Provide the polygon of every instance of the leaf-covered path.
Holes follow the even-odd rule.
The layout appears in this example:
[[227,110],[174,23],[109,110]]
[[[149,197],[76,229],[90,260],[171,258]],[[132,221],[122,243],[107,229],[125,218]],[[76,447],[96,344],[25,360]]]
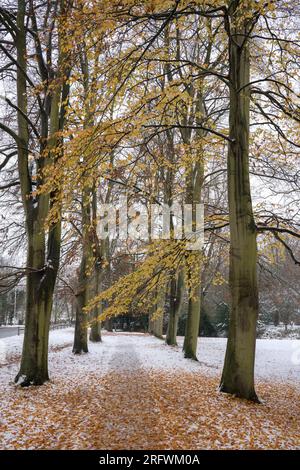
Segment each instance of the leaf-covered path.
[[[11,449],[37,448],[52,449],[170,449],[233,448],[298,448],[300,444],[299,415],[299,390],[292,384],[260,382],[258,388],[263,403],[259,406],[217,392],[218,378],[215,370],[182,359],[178,351],[163,345],[159,340],[143,335],[116,335],[104,336],[103,344],[90,345],[90,354],[78,357],[72,355],[69,347],[51,354],[51,382],[40,388],[21,389],[1,381],[2,397],[0,431],[1,447]],[[5,377],[13,374],[14,364],[6,373]]]

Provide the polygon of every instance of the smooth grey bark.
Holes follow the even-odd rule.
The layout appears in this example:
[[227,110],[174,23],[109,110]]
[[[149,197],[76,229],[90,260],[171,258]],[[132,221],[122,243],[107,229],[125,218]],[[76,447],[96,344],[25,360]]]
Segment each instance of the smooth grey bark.
[[230,272],[229,277],[231,297],[231,309],[229,329],[225,361],[219,390],[247,399],[257,401],[254,383],[254,370],[256,335],[256,328],[258,313],[257,256],[256,230],[252,207],[249,172],[249,116],[250,94],[249,86],[250,68],[249,46],[247,38],[249,30],[254,24],[250,21],[242,18],[246,11],[237,12],[236,8],[239,3],[235,1],[230,11],[231,30],[229,32],[230,96],[230,113],[229,117],[230,137],[228,152],[228,194],[230,229]]

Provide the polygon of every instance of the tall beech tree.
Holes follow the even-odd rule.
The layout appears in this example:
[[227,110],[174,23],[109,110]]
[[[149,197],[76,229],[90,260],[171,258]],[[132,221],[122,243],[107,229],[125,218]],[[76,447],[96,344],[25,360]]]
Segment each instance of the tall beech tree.
[[[93,189],[91,185],[82,187],[80,206],[81,218],[81,243],[82,249],[80,266],[78,272],[78,286],[76,294],[76,317],[73,348],[73,353],[79,354],[88,352],[88,318],[83,308],[88,304],[93,291],[92,286],[92,264],[93,244],[93,227],[92,216],[93,218],[92,203]],[[87,56],[85,42],[83,41],[79,46],[78,54],[82,78],[84,116],[83,117],[83,128],[86,129],[93,124],[92,109],[92,103],[95,99],[90,93],[90,69]],[[84,156],[79,155],[78,165],[83,167],[83,171],[85,171],[86,163]]]
[[[76,317],[73,352],[77,354],[88,352],[88,326],[91,326],[89,339],[93,342],[101,342],[101,323],[99,319],[102,309],[102,303],[95,306],[89,318],[85,310],[90,300],[101,292],[103,278],[107,272],[106,266],[109,256],[109,239],[99,239],[97,233],[98,214],[97,212],[99,195],[98,190],[102,180],[89,169],[89,163],[84,154],[84,150],[78,153],[78,165],[82,168],[83,178],[90,177],[90,183],[88,187],[83,183],[80,207],[81,217],[81,243],[82,249],[80,267],[78,271],[78,287],[76,295]],[[95,47],[88,47],[88,41],[83,40],[77,47],[77,55],[79,74],[81,78],[82,92],[78,93],[75,99],[78,100],[79,113],[82,114],[82,129],[87,131],[95,127],[95,113],[100,94],[97,85],[99,63],[102,51],[101,47],[102,41],[98,41]],[[111,184],[109,182],[105,202],[108,203],[111,191]],[[108,158],[109,164],[113,166],[114,153],[110,152]],[[78,126],[76,120],[79,116],[75,116],[75,131]]]
[[[67,70],[63,65],[63,54],[61,48],[62,35],[58,22],[66,13],[65,1],[48,2],[48,8],[35,5],[34,1],[18,0],[16,17],[11,11],[1,9],[0,21],[11,36],[14,44],[12,51],[1,48],[8,60],[14,64],[16,75],[17,103],[7,102],[17,113],[18,132],[3,125],[0,127],[15,140],[18,150],[18,166],[20,185],[24,210],[27,238],[27,262],[26,266],[27,276],[25,330],[20,369],[15,380],[25,386],[32,384],[39,385],[49,379],[48,370],[48,339],[54,289],[59,265],[60,251],[61,226],[59,212],[56,220],[51,223],[47,230],[46,223],[49,212],[58,195],[58,190],[45,192],[40,190],[46,180],[45,172],[49,163],[59,160],[61,143],[58,133],[63,129],[65,116],[64,104],[67,100],[69,88],[67,84]],[[50,28],[47,36],[47,44],[41,42],[40,33],[42,28]],[[36,76],[32,76],[32,52],[38,71]],[[44,26],[37,16],[44,14]],[[56,34],[56,41],[51,37]],[[37,87],[37,79],[41,80]],[[56,43],[55,51],[53,42]]]
[[254,370],[256,335],[256,326],[258,315],[257,254],[256,231],[252,205],[249,172],[249,134],[250,112],[250,92],[249,88],[250,74],[249,35],[259,17],[254,14],[249,18],[249,12],[246,2],[234,1],[229,5],[227,28],[229,47],[229,76],[230,98],[229,123],[229,136],[227,168],[229,218],[230,226],[230,268],[229,279],[231,295],[231,309],[229,331],[225,360],[220,389],[224,392],[228,392],[247,399],[257,400],[254,384]]

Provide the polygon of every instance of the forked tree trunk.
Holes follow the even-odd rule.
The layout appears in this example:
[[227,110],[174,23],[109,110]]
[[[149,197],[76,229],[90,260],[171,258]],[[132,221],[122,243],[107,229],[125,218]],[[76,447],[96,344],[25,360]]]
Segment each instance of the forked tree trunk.
[[[25,116],[27,116],[27,94],[26,77],[27,65],[25,21],[25,12],[26,4],[25,0],[18,0],[18,8],[17,19],[18,31],[16,41],[18,66],[17,71],[17,99],[19,111],[18,116],[18,166],[22,197],[25,215],[27,238],[27,266],[28,270],[26,282],[26,307],[24,340],[20,368],[15,380],[17,382],[21,379],[21,385],[26,386],[31,384],[40,385],[49,379],[48,370],[48,342],[50,321],[55,283],[59,265],[61,230],[60,220],[51,226],[48,236],[48,244],[46,248],[46,238],[45,222],[51,203],[51,197],[48,193],[39,195],[36,201],[36,206],[33,202],[31,179],[28,168],[28,157],[29,139],[28,126]],[[63,118],[60,123],[60,104],[62,88],[60,84],[49,96],[51,103],[49,138],[45,147],[43,142],[40,150],[49,153],[50,159],[54,158],[51,152],[55,147],[57,143],[56,133],[59,129],[59,124],[63,125]],[[45,110],[42,118],[44,123],[42,127],[44,139],[48,136],[47,121],[48,117]],[[48,162],[48,156],[44,155],[38,164],[41,170]]]
[[[39,272],[30,272],[27,277],[26,307],[25,328],[22,355],[20,368],[15,380],[17,382],[21,379],[21,386],[36,385],[42,385],[45,381],[49,380],[48,367],[48,346],[50,322],[55,284],[59,265],[61,230],[61,225],[59,223],[49,231],[48,258],[49,262],[46,267]],[[38,261],[42,262],[45,251],[43,244],[44,233],[41,237],[29,237],[28,261],[30,267],[39,265]],[[38,242],[37,238],[40,238],[41,248],[42,249],[38,250]]]
[[[256,264],[257,260],[256,230],[254,221],[251,197],[249,173],[249,77],[250,63],[247,37],[248,29],[242,21],[235,10],[231,14],[233,27],[229,40],[230,66],[230,112],[229,121],[231,142],[229,143],[228,156],[228,191],[230,230],[230,270],[231,312],[225,361],[221,381],[220,390],[246,399],[257,400],[254,384],[254,370],[256,335],[256,327],[258,312],[258,294]],[[234,27],[235,18],[239,23],[239,27]]]
[[20,368],[15,380],[17,383],[21,378],[21,386],[27,386],[31,384],[40,385],[49,379],[48,372],[48,360],[47,362],[49,326],[50,320],[46,314],[45,305],[45,296],[46,292],[42,292],[41,285],[41,275],[34,273],[30,273],[27,278],[27,291],[26,306],[25,327],[22,356],[21,361]]
[[184,276],[181,270],[176,279],[175,277],[171,280],[170,293],[170,305],[168,325],[166,337],[166,343],[173,346],[177,345],[177,336],[178,322],[183,302],[184,286]]

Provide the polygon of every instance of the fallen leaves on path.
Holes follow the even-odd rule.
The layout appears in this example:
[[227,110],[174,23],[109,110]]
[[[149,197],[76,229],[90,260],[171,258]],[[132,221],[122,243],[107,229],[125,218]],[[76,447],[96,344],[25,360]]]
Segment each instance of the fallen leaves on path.
[[299,390],[291,386],[280,384],[260,383],[257,389],[264,403],[254,404],[217,392],[218,379],[195,373],[180,371],[176,374],[168,371],[163,371],[138,369],[134,372],[117,373],[113,371],[102,376],[91,372],[82,377],[60,378],[39,388],[21,389],[11,385],[5,399],[6,405],[2,411],[0,425],[1,448],[12,449],[214,449],[294,449],[300,447],[299,411]]

